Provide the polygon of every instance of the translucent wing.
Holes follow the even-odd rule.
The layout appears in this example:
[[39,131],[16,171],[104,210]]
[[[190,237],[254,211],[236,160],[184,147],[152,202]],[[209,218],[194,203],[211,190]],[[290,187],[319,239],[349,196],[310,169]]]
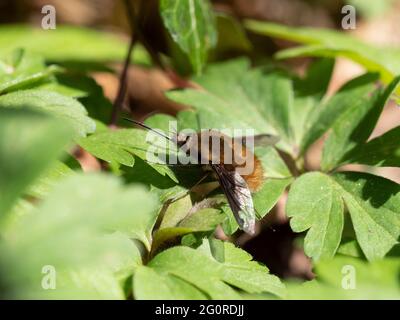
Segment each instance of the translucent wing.
[[227,199],[231,209],[240,228],[250,234],[254,234],[255,230],[255,212],[250,190],[249,189],[244,179],[235,171],[228,171],[222,164],[211,164],[211,167],[217,176],[221,187]]

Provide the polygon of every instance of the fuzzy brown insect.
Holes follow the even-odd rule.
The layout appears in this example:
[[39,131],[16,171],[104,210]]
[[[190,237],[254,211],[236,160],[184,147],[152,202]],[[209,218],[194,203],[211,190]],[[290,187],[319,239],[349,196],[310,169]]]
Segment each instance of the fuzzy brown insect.
[[191,163],[200,164],[204,172],[211,172],[218,182],[228,201],[230,207],[240,228],[250,234],[254,234],[255,230],[255,211],[252,199],[251,193],[259,190],[264,180],[264,171],[260,161],[252,151],[253,144],[262,145],[270,145],[274,144],[278,141],[277,137],[265,134],[252,137],[247,137],[233,138],[228,136],[217,130],[203,130],[199,132],[184,133],[180,132],[174,137],[169,137],[149,127],[144,124],[133,120],[127,119],[172,141],[194,161]]

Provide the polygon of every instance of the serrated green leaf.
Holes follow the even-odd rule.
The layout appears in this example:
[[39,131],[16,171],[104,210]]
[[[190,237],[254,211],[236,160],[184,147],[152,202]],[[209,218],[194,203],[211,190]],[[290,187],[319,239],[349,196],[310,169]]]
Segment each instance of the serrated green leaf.
[[175,176],[171,169],[162,163],[158,157],[148,157],[148,150],[152,148],[163,156],[168,153],[166,141],[161,142],[155,138],[154,134],[150,137],[146,131],[138,129],[119,129],[117,130],[113,130],[103,131],[81,139],[78,142],[80,146],[93,155],[98,158],[108,162],[114,165],[122,164],[123,165],[132,167],[136,156],[144,160],[162,175],[166,175],[175,181],[177,181]]
[[[9,274],[11,269],[13,275],[6,278],[18,297],[48,296],[54,298],[71,298],[71,290],[83,287],[82,294],[87,297],[100,297],[114,298],[117,296],[111,290],[110,281],[103,285],[95,280],[98,271],[100,276],[111,281],[109,274],[118,272],[121,276],[132,274],[134,268],[141,263],[140,253],[130,238],[139,239],[148,246],[151,231],[157,215],[157,199],[140,186],[123,186],[120,180],[113,177],[100,174],[87,175],[79,174],[65,179],[57,185],[35,211],[23,217],[7,234],[1,244],[1,253],[8,259],[2,260],[1,273]],[[42,267],[47,265],[55,266],[59,279],[60,291],[55,290],[50,294],[41,289]],[[78,273],[78,279],[71,279],[70,272]]]
[[251,260],[251,256],[240,249],[236,248],[231,244],[225,243],[225,258],[223,264],[213,258],[211,252],[204,245],[209,246],[207,242],[197,250],[186,247],[176,247],[166,250],[159,254],[149,262],[148,266],[158,273],[165,275],[173,275],[193,285],[203,291],[209,297],[213,299],[240,299],[240,295],[231,288],[227,283],[248,292],[268,292],[280,296],[284,294],[284,287],[277,277],[272,276],[268,274],[268,269]]
[[384,178],[364,173],[338,173],[333,176],[334,180],[342,187],[342,195],[350,214],[358,242],[368,260],[375,260],[379,258],[383,258],[396,243],[397,245],[400,232],[400,186],[393,182]]
[[240,295],[233,290],[232,288],[222,281],[221,267],[218,262],[197,250],[186,247],[180,247],[178,246],[161,252],[147,265],[158,272],[174,275],[182,279],[195,286],[207,294],[211,299],[240,299]]
[[297,232],[303,232],[310,228],[305,239],[305,252],[316,260],[333,257],[340,243],[343,229],[343,201],[349,211],[357,240],[363,252],[368,260],[373,260],[384,257],[397,242],[400,232],[400,213],[399,209],[400,193],[399,185],[389,180],[369,174],[352,172],[338,173],[330,176],[317,172],[312,172],[301,176],[293,185],[290,191],[286,208],[287,216],[292,217],[291,224],[292,229]]
[[274,294],[277,296],[281,297],[285,295],[285,287],[281,282],[278,277],[268,274],[268,269],[264,266],[255,261],[253,261],[251,255],[243,250],[236,247],[233,244],[225,242],[225,258],[223,264],[223,278],[227,283],[243,290],[249,293],[257,293],[266,292]]
[[[181,91],[173,91],[167,92],[167,97],[177,102],[193,106],[199,111],[198,114],[201,128],[207,125],[208,128],[254,128],[260,133],[268,132],[268,127],[272,131],[271,126],[262,118],[261,113],[253,103],[245,91],[245,85],[239,82],[243,79],[243,75],[249,71],[249,61],[241,59],[210,66],[204,75],[195,79],[195,81],[208,91],[202,91],[190,89]],[[227,96],[227,92],[232,93]]]
[[30,90],[25,90],[14,92],[0,96],[0,108],[9,108],[26,110],[27,108],[31,108],[51,114],[69,123],[74,129],[77,136],[84,136],[87,134],[95,131],[95,122],[87,116],[87,112],[83,106],[79,102],[72,98],[61,95],[57,93],[43,90],[36,90],[32,89]]
[[291,218],[290,223],[291,228],[296,232],[303,232],[310,229],[307,234],[304,240],[304,249],[306,254],[316,260],[333,257],[340,243],[344,224],[343,215],[343,204],[336,186],[330,177],[318,172],[305,174],[296,180],[291,187],[286,206],[287,215]]
[[53,163],[72,138],[72,129],[61,121],[47,115],[41,113],[35,112],[30,109],[21,110],[0,108],[0,217],[3,218],[16,200],[41,173]]
[[216,45],[217,39],[217,34],[214,14],[211,9],[211,3],[207,0],[160,0],[160,11],[164,24],[169,31],[173,39],[188,56],[196,73],[201,73],[207,58],[208,51]]
[[235,130],[243,130],[250,129],[255,130],[255,134],[263,133],[282,134],[281,141],[278,146],[289,152],[293,152],[294,147],[289,145],[292,140],[291,123],[290,112],[293,106],[292,87],[291,80],[281,72],[263,68],[250,70],[249,60],[244,59],[237,59],[209,66],[205,74],[194,79],[204,90],[189,89],[178,91],[170,91],[166,93],[167,97],[179,103],[192,106],[196,109],[197,123],[203,128],[207,128]]

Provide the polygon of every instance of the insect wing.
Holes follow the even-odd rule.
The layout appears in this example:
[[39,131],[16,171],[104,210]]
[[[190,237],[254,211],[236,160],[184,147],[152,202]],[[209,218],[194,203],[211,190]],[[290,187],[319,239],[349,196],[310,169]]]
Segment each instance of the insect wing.
[[227,171],[224,166],[219,164],[210,164],[217,176],[221,187],[227,199],[231,209],[240,228],[241,229],[250,234],[254,234],[255,230],[255,212],[251,194],[246,182],[236,171]]

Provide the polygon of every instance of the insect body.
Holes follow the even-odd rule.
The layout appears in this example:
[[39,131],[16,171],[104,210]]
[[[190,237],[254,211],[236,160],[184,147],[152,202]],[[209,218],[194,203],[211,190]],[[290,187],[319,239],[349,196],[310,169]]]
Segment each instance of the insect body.
[[246,145],[244,145],[242,139],[238,140],[230,137],[216,130],[206,130],[190,135],[178,134],[176,141],[177,145],[188,154],[192,153],[202,165],[203,170],[208,171],[212,171],[227,199],[231,209],[241,229],[248,233],[253,234],[255,226],[255,213],[251,193],[258,190],[262,184],[264,173],[260,161]]
[[[200,165],[204,171],[211,172],[218,182],[222,190],[226,197],[230,207],[240,228],[250,234],[254,234],[255,230],[255,211],[252,199],[251,192],[257,191],[261,186],[264,179],[264,172],[260,161],[254,154],[250,145],[259,144],[269,145],[274,144],[278,141],[277,137],[269,135],[259,135],[252,137],[233,138],[228,136],[217,130],[201,130],[203,131],[186,134],[181,132],[172,138],[162,135],[166,138],[172,141],[193,160],[194,163]],[[145,125],[136,121],[127,119],[141,126],[160,134],[160,133]]]

